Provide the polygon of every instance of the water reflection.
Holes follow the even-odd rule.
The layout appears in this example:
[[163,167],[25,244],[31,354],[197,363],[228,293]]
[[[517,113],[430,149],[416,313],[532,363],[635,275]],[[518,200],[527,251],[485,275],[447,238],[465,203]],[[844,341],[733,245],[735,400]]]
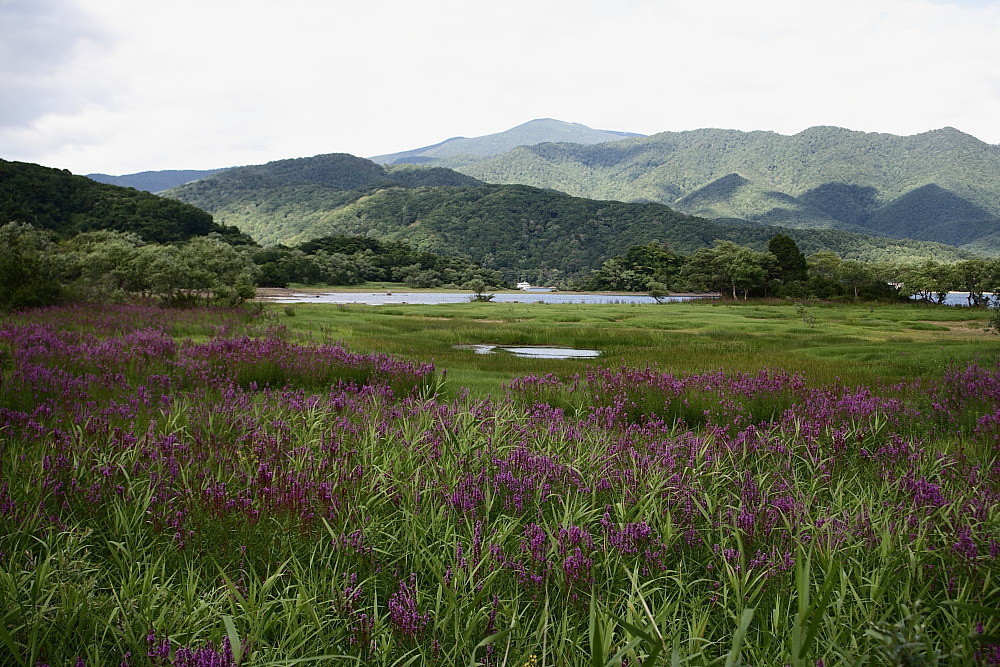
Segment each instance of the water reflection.
[[472,344],[470,345],[455,345],[454,348],[470,350],[477,354],[491,354],[499,350],[519,357],[553,359],[586,358],[591,358],[600,356],[599,350],[580,349],[551,346],[504,346],[484,344]]

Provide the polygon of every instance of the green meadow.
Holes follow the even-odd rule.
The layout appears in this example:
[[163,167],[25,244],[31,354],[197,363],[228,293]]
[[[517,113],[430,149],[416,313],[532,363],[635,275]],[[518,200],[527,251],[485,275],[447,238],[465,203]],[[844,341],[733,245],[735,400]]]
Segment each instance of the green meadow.
[[[382,306],[307,304],[268,307],[286,327],[308,339],[342,342],[355,351],[378,351],[417,361],[430,361],[447,372],[448,388],[466,387],[474,393],[492,394],[513,377],[529,374],[573,374],[591,366],[654,366],[663,372],[684,374],[723,369],[734,372],[780,369],[801,374],[817,385],[838,381],[852,385],[939,375],[948,365],[995,359],[1000,353],[1000,337],[989,332],[989,313],[981,309],[905,304],[852,305],[706,301],[634,305],[507,303],[446,304],[435,306]],[[573,347],[600,350],[600,358],[553,360],[516,357],[508,353],[478,354],[454,346],[472,344]]]

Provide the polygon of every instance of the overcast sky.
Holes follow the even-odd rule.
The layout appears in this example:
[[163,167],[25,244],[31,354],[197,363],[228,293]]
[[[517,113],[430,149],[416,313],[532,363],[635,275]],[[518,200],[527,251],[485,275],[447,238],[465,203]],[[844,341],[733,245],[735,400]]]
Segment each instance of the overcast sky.
[[1000,0],[390,0],[0,0],[0,157],[90,173],[123,174],[146,170],[223,167],[334,152],[370,156],[420,147],[454,136],[475,136],[501,131],[535,118],[550,117],[603,129],[650,133],[714,127],[794,133],[816,124],[909,135],[950,125],[992,144],[1000,143]]

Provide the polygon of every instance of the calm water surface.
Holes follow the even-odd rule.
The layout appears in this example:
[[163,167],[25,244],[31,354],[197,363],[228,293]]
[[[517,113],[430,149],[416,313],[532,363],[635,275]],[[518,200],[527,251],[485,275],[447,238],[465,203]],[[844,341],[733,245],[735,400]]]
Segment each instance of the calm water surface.
[[[968,292],[949,292],[944,302],[944,305],[961,306],[968,306]],[[986,293],[987,298],[992,298],[994,295],[990,293]]]
[[[279,303],[311,303],[389,305],[413,304],[418,305],[432,305],[470,302],[471,293],[467,292],[331,292],[318,293],[298,293],[287,296],[268,297],[268,301]],[[528,292],[494,294],[493,303],[597,304],[653,304],[655,300],[644,294],[621,295],[563,292]],[[953,292],[948,294],[944,305],[967,305],[967,292]],[[693,299],[714,298],[713,296],[669,296],[662,300],[669,302],[687,301]]]
[[551,359],[588,358],[601,356],[599,350],[570,348],[553,346],[534,346],[528,347],[502,346],[486,344],[473,344],[471,345],[454,345],[455,349],[466,349],[478,354],[492,354],[499,350],[521,357]]
[[[344,304],[387,305],[414,304],[419,305],[433,305],[451,303],[468,303],[472,294],[468,292],[447,293],[443,292],[374,292],[370,293],[338,292],[326,293],[303,293],[282,297],[270,297],[268,301],[280,303],[321,303]],[[646,295],[617,295],[559,292],[523,292],[519,293],[501,293],[495,294],[492,302],[497,303],[597,304],[608,304],[655,303],[654,299]],[[684,301],[704,297],[675,296],[663,298],[664,301]]]

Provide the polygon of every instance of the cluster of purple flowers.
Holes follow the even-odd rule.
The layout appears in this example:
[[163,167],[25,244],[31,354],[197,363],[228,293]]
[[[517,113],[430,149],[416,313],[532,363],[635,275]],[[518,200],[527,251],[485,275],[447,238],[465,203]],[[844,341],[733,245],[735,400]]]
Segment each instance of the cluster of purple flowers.
[[180,646],[173,650],[171,656],[170,640],[166,637],[159,637],[152,631],[147,635],[148,650],[146,655],[150,664],[156,667],[236,667],[237,663],[234,659],[233,652],[228,639],[224,639],[219,649],[210,640],[200,647]]
[[388,602],[390,621],[394,629],[403,636],[410,639],[415,639],[422,634],[430,620],[430,612],[419,613],[418,604],[416,596],[416,574],[412,574],[409,580],[400,581],[398,590],[391,595]]

